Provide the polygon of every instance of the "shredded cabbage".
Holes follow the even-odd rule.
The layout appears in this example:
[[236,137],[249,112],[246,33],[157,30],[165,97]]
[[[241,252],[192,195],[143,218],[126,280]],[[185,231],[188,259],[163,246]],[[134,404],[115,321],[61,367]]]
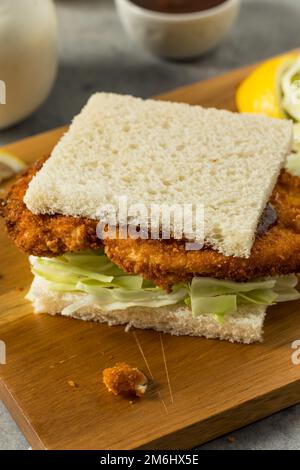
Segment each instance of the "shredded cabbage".
[[300,299],[300,294],[296,289],[298,280],[296,275],[292,274],[291,275],[248,282],[245,283],[220,280],[209,278],[193,278],[190,289],[190,302],[192,311],[195,316],[207,313],[217,316],[219,320],[222,320],[226,314],[234,313],[239,305],[248,304],[256,304],[268,306],[281,302]]
[[46,282],[48,289],[59,292],[75,292],[88,294],[81,299],[64,309],[63,314],[70,315],[86,305],[97,304],[105,311],[122,310],[132,307],[150,307],[154,308],[184,303],[190,307],[194,316],[205,314],[210,314],[220,321],[224,321],[225,315],[235,313],[239,305],[247,304],[272,305],[278,302],[300,299],[300,295],[296,289],[298,281],[296,275],[291,275],[246,282],[233,282],[204,277],[205,278],[195,278],[189,283],[175,285],[170,293],[165,291],[139,276],[125,273],[115,265],[100,250],[95,252],[69,253],[57,258],[46,258],[30,257],[31,266],[33,274]]
[[294,144],[293,153],[290,154],[287,159],[286,166],[287,169],[292,175],[300,177],[300,123],[294,123]]
[[183,301],[188,296],[188,288],[183,285],[174,286],[173,290],[169,293],[157,287],[149,281],[145,281],[141,276],[126,274],[110,261],[101,251],[84,253],[67,254],[57,258],[44,258],[30,256],[31,268],[34,275],[43,279],[50,290],[61,292],[76,292],[89,294],[88,296],[64,309],[63,314],[68,315],[75,312],[84,305],[97,303],[105,311],[122,310],[135,306],[144,307],[159,307],[177,304]]
[[290,116],[298,123],[300,120],[300,55],[297,60],[293,62],[291,66],[284,72],[281,79],[282,99],[282,106],[285,112]]

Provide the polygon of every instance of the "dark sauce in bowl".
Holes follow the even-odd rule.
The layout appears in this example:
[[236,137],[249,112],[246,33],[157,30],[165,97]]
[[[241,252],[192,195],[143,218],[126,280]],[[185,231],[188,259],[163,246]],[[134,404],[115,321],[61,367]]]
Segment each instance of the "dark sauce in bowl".
[[165,13],[178,14],[193,13],[211,9],[220,5],[226,2],[228,0],[131,0],[131,2],[143,8],[154,11],[159,12]]

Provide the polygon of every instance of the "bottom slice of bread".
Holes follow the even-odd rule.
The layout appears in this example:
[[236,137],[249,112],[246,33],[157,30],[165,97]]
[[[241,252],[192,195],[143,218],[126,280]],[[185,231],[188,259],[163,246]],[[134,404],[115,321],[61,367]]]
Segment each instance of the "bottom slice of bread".
[[[82,307],[70,316],[77,319],[107,323],[111,326],[118,325],[126,325],[142,329],[152,329],[174,335],[202,336],[210,339],[213,338],[248,344],[262,340],[263,332],[263,327],[266,311],[266,307],[259,305],[240,306],[237,312],[226,317],[222,324],[209,314],[193,317],[190,309],[182,305],[169,306],[157,308],[134,307],[124,310],[104,311],[99,304],[95,303]],[[86,294],[56,292],[49,290],[46,282],[36,277],[26,298],[32,302],[35,313],[47,313],[53,315],[61,314],[66,307],[83,299]]]

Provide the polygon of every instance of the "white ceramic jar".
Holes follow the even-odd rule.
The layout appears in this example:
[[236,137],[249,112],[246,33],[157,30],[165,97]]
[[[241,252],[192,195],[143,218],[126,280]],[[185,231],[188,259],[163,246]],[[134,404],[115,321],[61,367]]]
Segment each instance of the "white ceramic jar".
[[25,118],[37,109],[47,97],[53,85],[56,76],[57,66],[57,21],[55,7],[52,0],[0,0],[0,90],[1,94],[0,105],[0,130],[12,125]]
[[216,7],[201,11],[192,13],[176,14],[163,13],[146,9],[135,4],[130,0],[115,0],[116,7],[125,30],[131,38],[148,50],[159,56],[174,59],[181,59],[192,58],[202,54],[213,48],[223,40],[226,35],[231,29],[238,15],[240,4],[240,0],[225,0],[223,3]]

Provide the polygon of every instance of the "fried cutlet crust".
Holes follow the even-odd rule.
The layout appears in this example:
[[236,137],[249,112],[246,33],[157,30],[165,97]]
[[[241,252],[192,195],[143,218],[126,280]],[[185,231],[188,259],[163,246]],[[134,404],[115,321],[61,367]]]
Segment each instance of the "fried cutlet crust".
[[72,252],[89,249],[96,249],[103,245],[96,235],[96,222],[88,219],[69,217],[61,215],[34,215],[27,208],[23,201],[24,196],[28,187],[30,181],[33,177],[41,168],[46,159],[43,159],[31,167],[21,176],[17,180],[9,190],[4,199],[0,199],[0,214],[4,217],[8,233],[15,243],[17,247],[26,252],[38,256],[46,256],[44,257],[58,256],[66,252]]
[[189,280],[194,276],[207,276],[222,279],[228,279],[238,281],[245,281],[259,277],[286,274],[300,271],[300,178],[291,175],[283,170],[275,187],[270,201],[277,213],[277,223],[262,235],[257,235],[249,258],[227,257],[209,248],[205,248],[199,251],[186,251],[184,242],[175,241],[141,240],[122,239],[118,240],[105,239],[105,252],[112,261],[127,272],[139,274],[152,281],[157,285],[168,290],[176,283]]
[[[199,251],[186,251],[184,242],[177,241],[104,239],[106,255],[126,272],[139,274],[168,290],[178,282],[190,280],[194,276],[208,276],[216,278],[243,281],[264,276],[272,276],[300,271],[300,178],[291,175],[283,170],[274,189],[270,202],[277,212],[277,223],[262,235],[257,235],[250,258],[227,257],[207,247]],[[88,249],[97,249],[102,246],[102,241],[97,238],[96,229],[97,221],[60,215],[34,215],[26,208],[23,199],[30,181],[37,171],[42,167],[44,159],[27,170],[10,189],[0,205],[0,213],[5,219],[8,233],[21,250],[37,256],[58,256],[66,252],[75,252]]]

